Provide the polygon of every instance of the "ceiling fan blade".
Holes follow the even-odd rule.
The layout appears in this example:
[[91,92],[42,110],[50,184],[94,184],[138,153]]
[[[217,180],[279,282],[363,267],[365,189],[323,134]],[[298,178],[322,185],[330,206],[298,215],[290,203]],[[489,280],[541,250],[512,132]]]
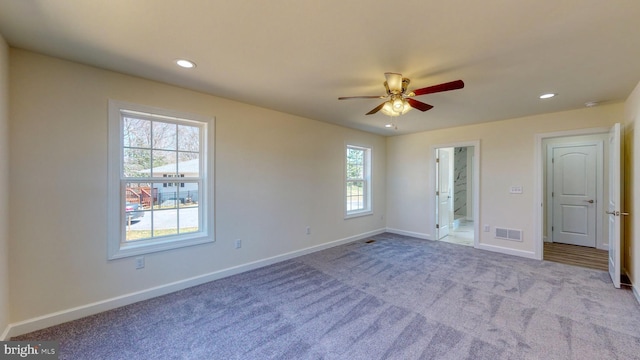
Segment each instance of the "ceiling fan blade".
[[431,109],[433,106],[416,100],[411,98],[408,98],[406,99],[411,107],[421,111],[423,112]]
[[401,93],[402,89],[402,75],[397,73],[391,73],[389,72],[384,74],[390,91],[393,92]]
[[464,87],[464,82],[461,80],[457,80],[455,81],[449,82],[436,85],[415,90],[413,92],[416,96],[434,93],[453,90],[460,89]]
[[386,102],[384,102],[378,106],[367,113],[366,115],[369,115],[377,113],[378,111],[382,109]]
[[340,97],[337,99],[341,100],[358,99],[383,99],[387,97],[388,96],[353,96],[349,97]]

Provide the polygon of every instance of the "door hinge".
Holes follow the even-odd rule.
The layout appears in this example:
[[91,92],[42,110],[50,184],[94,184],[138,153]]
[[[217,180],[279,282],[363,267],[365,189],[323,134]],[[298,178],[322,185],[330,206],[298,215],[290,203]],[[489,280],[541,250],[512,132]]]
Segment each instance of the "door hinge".
[[436,224],[436,229],[439,229],[439,224]]
[[552,192],[552,197],[554,197],[554,192]]
[[554,230],[554,226],[552,226],[552,233]]
[[439,160],[441,159],[437,158],[436,159],[436,163],[439,163]]
[[436,196],[439,196],[439,191],[436,191]]

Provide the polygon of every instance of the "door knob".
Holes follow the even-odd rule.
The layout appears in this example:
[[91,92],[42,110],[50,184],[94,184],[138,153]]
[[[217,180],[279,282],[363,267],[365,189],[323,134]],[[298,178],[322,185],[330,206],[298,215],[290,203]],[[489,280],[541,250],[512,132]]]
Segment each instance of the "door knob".
[[621,216],[622,215],[627,216],[630,214],[626,212],[614,211],[605,211],[606,214],[617,216]]
[[583,200],[585,201],[592,204],[594,203],[594,200]]

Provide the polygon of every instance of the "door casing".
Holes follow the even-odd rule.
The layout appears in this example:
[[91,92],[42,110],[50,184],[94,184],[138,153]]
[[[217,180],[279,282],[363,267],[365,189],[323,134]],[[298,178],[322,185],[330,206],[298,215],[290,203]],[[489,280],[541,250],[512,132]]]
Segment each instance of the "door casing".
[[544,209],[546,202],[545,185],[546,181],[544,169],[546,165],[544,140],[565,137],[585,135],[608,134],[610,129],[607,127],[600,127],[596,128],[592,128],[535,134],[534,171],[534,217],[533,221],[534,227],[534,252],[532,258],[539,260],[543,260],[544,228]]

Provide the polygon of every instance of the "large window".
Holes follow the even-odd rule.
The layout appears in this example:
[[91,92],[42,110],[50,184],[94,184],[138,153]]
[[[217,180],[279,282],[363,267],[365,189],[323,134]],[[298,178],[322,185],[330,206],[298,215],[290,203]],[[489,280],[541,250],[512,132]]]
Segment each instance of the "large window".
[[371,200],[371,149],[359,146],[346,145],[346,185],[345,189],[346,199],[346,217],[367,215],[372,213]]
[[213,120],[201,117],[115,101],[109,102],[109,259],[131,256],[213,241],[212,201],[213,185],[210,162],[213,147],[210,140],[209,127]]

